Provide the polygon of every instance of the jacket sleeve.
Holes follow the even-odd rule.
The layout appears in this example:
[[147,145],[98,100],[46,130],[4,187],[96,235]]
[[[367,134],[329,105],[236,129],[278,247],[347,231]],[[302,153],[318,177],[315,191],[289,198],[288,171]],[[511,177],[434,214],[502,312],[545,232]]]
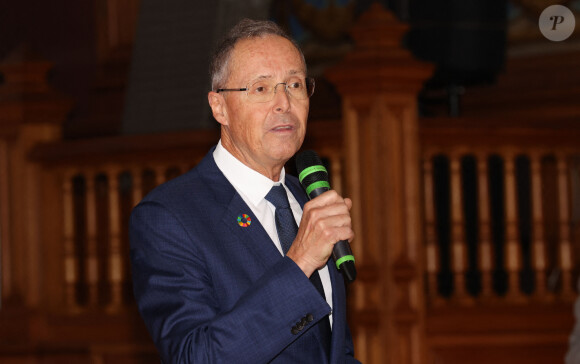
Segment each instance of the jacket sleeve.
[[348,325],[345,325],[346,332],[345,337],[345,362],[348,364],[360,364],[360,363],[354,356],[354,347],[352,338]]
[[290,332],[293,325],[310,313],[314,318],[312,325],[330,312],[330,308],[296,264],[286,257],[267,271],[226,311],[220,305],[213,289],[211,272],[216,272],[215,266],[211,271],[199,245],[209,242],[195,241],[175,215],[167,208],[157,202],[145,202],[136,207],[131,215],[130,226],[131,257],[134,291],[140,312],[165,364],[174,363],[253,363],[268,362],[301,335]]

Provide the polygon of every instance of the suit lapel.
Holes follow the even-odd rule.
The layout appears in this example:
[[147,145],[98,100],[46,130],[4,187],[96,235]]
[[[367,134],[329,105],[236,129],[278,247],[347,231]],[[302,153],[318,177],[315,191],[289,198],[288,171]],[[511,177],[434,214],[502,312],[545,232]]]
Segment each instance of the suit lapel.
[[[253,252],[256,259],[265,268],[271,267],[272,263],[282,258],[282,256],[257,218],[238,193],[235,193],[230,203],[225,211],[221,222],[223,226],[231,231],[231,233],[239,239],[241,244],[245,245]],[[251,222],[248,225],[248,216]],[[241,219],[242,225],[237,221]]]
[[[221,226],[239,240],[240,244],[248,248],[255,260],[254,264],[259,264],[262,268],[254,271],[263,271],[283,258],[267,233],[249,207],[215,164],[213,157],[214,146],[198,165],[197,169],[202,177],[206,182],[207,190],[222,210],[220,220]],[[341,357],[343,348],[346,312],[344,280],[334,265],[334,261],[330,259],[327,265],[329,271],[332,288],[333,308],[333,331],[331,345],[331,362]],[[295,177],[286,175],[286,185],[303,209],[308,197]],[[247,226],[241,226],[237,221],[240,216],[242,224],[246,223]],[[247,219],[244,214],[251,218],[251,223],[247,225]]]
[[[199,172],[206,181],[208,192],[215,196],[215,200],[223,206],[223,212],[221,220],[222,226],[227,229],[252,251],[256,252],[257,259],[266,267],[282,257],[267,233],[249,207],[215,164],[213,157],[214,146],[198,166]],[[333,302],[342,302],[345,298],[344,281],[331,258],[327,264],[333,289]],[[302,208],[309,199],[295,176],[286,175],[286,185]],[[252,223],[245,227],[238,225],[238,219],[240,215],[244,221],[244,214],[249,216]],[[346,314],[339,309],[339,314]]]
[[[208,187],[208,191],[214,195],[217,202],[224,208],[220,220],[221,226],[228,231],[240,241],[240,244],[245,245],[256,259],[264,268],[268,268],[274,262],[282,258],[282,256],[252,211],[235,189],[219,169],[214,161],[213,156],[214,146],[198,166],[198,169],[201,175],[206,181]],[[248,216],[251,221],[248,225]],[[242,225],[239,224],[238,219],[239,218]]]

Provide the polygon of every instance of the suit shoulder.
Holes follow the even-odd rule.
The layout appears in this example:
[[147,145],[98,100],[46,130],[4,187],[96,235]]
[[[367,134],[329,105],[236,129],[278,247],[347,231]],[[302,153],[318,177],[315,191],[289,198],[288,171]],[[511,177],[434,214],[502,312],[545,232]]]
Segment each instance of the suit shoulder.
[[164,200],[182,199],[186,192],[191,193],[197,191],[202,190],[204,183],[200,175],[195,167],[187,172],[160,185],[156,187],[147,194],[141,202],[152,201],[156,201],[160,202]]
[[178,206],[196,199],[206,200],[211,200],[215,193],[212,191],[216,189],[221,190],[225,179],[217,167],[213,159],[213,153],[214,147],[208,153],[195,167],[183,174],[156,187],[146,195],[142,202],[155,202]]

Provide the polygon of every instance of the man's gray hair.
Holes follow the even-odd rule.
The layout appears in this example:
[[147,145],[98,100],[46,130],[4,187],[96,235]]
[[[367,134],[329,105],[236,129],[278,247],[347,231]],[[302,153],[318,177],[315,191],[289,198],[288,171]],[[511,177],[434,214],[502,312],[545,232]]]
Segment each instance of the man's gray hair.
[[225,83],[229,75],[229,63],[231,56],[233,50],[238,41],[246,39],[257,38],[262,38],[273,35],[282,37],[289,40],[296,48],[299,51],[306,70],[306,63],[302,52],[299,46],[282,28],[272,21],[259,21],[248,19],[244,19],[234,26],[218,45],[214,52],[210,62],[210,74],[212,91],[217,91],[217,89],[225,87]]

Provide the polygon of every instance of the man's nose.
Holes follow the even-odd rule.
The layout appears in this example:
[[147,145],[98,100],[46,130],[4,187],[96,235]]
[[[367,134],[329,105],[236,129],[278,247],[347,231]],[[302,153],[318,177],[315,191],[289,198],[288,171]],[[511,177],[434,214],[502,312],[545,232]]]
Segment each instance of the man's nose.
[[287,85],[284,83],[280,83],[275,86],[274,102],[275,101],[274,107],[276,112],[281,112],[283,113],[288,111],[290,107],[290,96],[287,90]]

